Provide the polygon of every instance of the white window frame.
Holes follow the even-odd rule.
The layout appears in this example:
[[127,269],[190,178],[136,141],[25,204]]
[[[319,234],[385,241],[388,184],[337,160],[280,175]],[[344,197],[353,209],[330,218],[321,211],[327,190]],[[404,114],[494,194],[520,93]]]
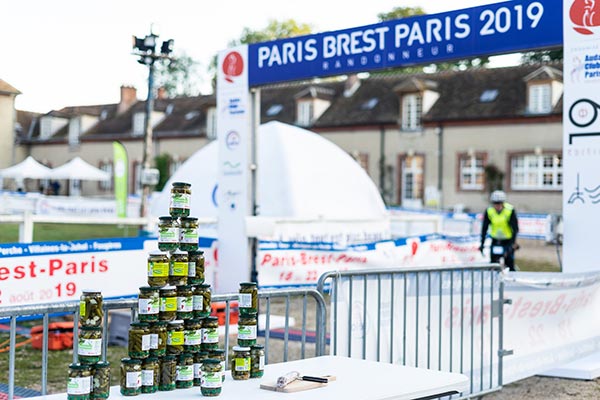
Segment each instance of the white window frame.
[[145,116],[145,112],[138,112],[133,115],[133,117],[132,132],[133,136],[140,136],[144,135]]
[[308,126],[311,124],[314,113],[314,105],[312,100],[299,100],[297,103],[297,121],[298,125],[303,126]]
[[[511,157],[511,190],[562,190],[563,176],[562,155],[558,153],[547,153],[545,154],[524,154]],[[544,183],[546,178],[550,178],[548,183]]]
[[98,168],[110,174],[110,179],[108,180],[103,180],[99,181],[99,189],[103,191],[108,192],[113,190],[113,164],[111,161],[101,162]]
[[402,96],[402,113],[401,126],[402,130],[407,131],[417,131],[421,129],[422,105],[423,100],[421,94],[414,93],[410,94],[406,94]]
[[217,116],[216,109],[215,107],[211,107],[207,109],[207,126],[206,130],[207,138],[211,140],[213,140],[217,139]]
[[549,114],[552,110],[552,87],[550,83],[546,83],[542,84],[529,84],[529,112],[533,114]]
[[484,190],[484,183],[485,175],[484,171],[485,157],[481,154],[461,154],[459,157],[459,186],[461,190]]
[[68,134],[68,143],[70,148],[75,148],[79,146],[80,142],[80,138],[82,122],[81,117],[75,117],[70,119],[69,123]]
[[[401,202],[403,206],[410,207],[421,207],[423,203],[424,189],[423,191],[424,179],[424,156],[420,155],[415,155],[411,156],[408,156],[402,159],[401,170]],[[419,165],[419,160],[421,161],[421,165]],[[410,197],[409,194],[409,186],[410,188]]]

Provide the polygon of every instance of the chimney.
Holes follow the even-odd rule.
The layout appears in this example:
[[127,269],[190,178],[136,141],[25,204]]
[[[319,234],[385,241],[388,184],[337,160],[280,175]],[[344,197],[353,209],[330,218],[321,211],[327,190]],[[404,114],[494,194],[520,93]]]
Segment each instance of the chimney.
[[122,85],[120,88],[120,101],[118,105],[117,114],[120,114],[126,111],[134,104],[138,101],[137,96],[137,91],[135,87]]
[[161,86],[157,90],[157,99],[162,100],[167,98],[167,92],[165,88]]

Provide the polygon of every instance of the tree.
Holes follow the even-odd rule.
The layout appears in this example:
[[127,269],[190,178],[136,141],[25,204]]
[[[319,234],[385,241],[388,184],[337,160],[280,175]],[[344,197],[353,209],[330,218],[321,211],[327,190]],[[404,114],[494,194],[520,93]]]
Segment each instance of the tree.
[[558,48],[556,49],[546,50],[533,52],[529,52],[522,54],[521,62],[525,64],[532,63],[539,63],[555,61],[563,61],[563,48]]
[[165,153],[157,155],[154,160],[156,168],[159,170],[159,181],[155,188],[156,191],[162,191],[169,178],[170,178],[169,173],[169,165],[171,161],[171,156]]
[[[430,65],[428,68],[435,71],[442,70],[457,70],[455,69],[463,70],[472,67],[478,67],[487,65],[489,63],[489,59],[486,55],[485,57],[477,57],[454,61],[456,62],[443,62]],[[377,16],[380,22],[409,17],[422,15],[426,15],[426,12],[420,7],[394,7],[391,11],[377,14]],[[404,68],[405,71],[413,70],[416,72],[418,71],[413,68],[408,69]]]
[[200,64],[184,52],[180,52],[170,61],[156,63],[155,66],[157,86],[164,88],[168,97],[183,96],[194,96],[200,94],[200,88],[201,76],[198,69]]

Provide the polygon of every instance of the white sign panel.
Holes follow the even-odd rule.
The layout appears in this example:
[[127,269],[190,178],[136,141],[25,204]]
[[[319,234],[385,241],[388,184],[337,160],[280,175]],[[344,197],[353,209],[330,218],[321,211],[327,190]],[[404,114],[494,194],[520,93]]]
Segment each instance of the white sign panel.
[[563,124],[564,130],[563,149],[564,171],[563,186],[564,245],[563,258],[563,268],[565,272],[597,271],[597,237],[591,231],[600,225],[600,127],[600,2],[583,0],[564,0],[564,72]]
[[245,217],[250,215],[249,197],[250,187],[249,155],[250,147],[251,109],[248,81],[248,56],[247,46],[241,46],[221,52],[218,58],[217,87],[217,129],[219,145],[218,177],[219,181],[218,202],[219,207],[218,216],[219,267],[216,272],[214,290],[220,293],[238,291],[240,281],[248,281],[250,277],[248,238],[246,234]]

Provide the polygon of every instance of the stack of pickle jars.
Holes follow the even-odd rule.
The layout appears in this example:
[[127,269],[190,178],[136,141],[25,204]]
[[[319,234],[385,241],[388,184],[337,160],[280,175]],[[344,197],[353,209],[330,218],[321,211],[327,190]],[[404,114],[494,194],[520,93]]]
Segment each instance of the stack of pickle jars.
[[67,389],[68,400],[86,400],[90,399],[97,400],[108,398],[110,393],[110,366],[108,362],[101,361],[102,347],[103,297],[99,291],[83,291],[80,300],[80,312],[79,316],[77,362],[70,365],[69,369]]
[[220,394],[223,378],[225,350],[219,349],[218,318],[211,316],[211,286],[204,283],[204,253],[198,250],[198,218],[190,217],[191,185],[187,183],[175,182],[171,190],[170,215],[159,217],[158,250],[149,254],[147,285],[139,288],[138,307],[138,319],[131,323],[129,334],[129,358],[122,359],[121,374],[121,393],[126,396],[200,386],[202,394],[206,396],[216,396]]
[[264,372],[264,362],[265,358],[263,345],[257,344],[258,308],[258,293],[257,284],[253,282],[245,282],[240,283],[239,296],[239,311],[237,345],[233,347],[233,353],[231,359],[231,373],[234,380],[245,380],[251,378],[259,378],[263,376]]

